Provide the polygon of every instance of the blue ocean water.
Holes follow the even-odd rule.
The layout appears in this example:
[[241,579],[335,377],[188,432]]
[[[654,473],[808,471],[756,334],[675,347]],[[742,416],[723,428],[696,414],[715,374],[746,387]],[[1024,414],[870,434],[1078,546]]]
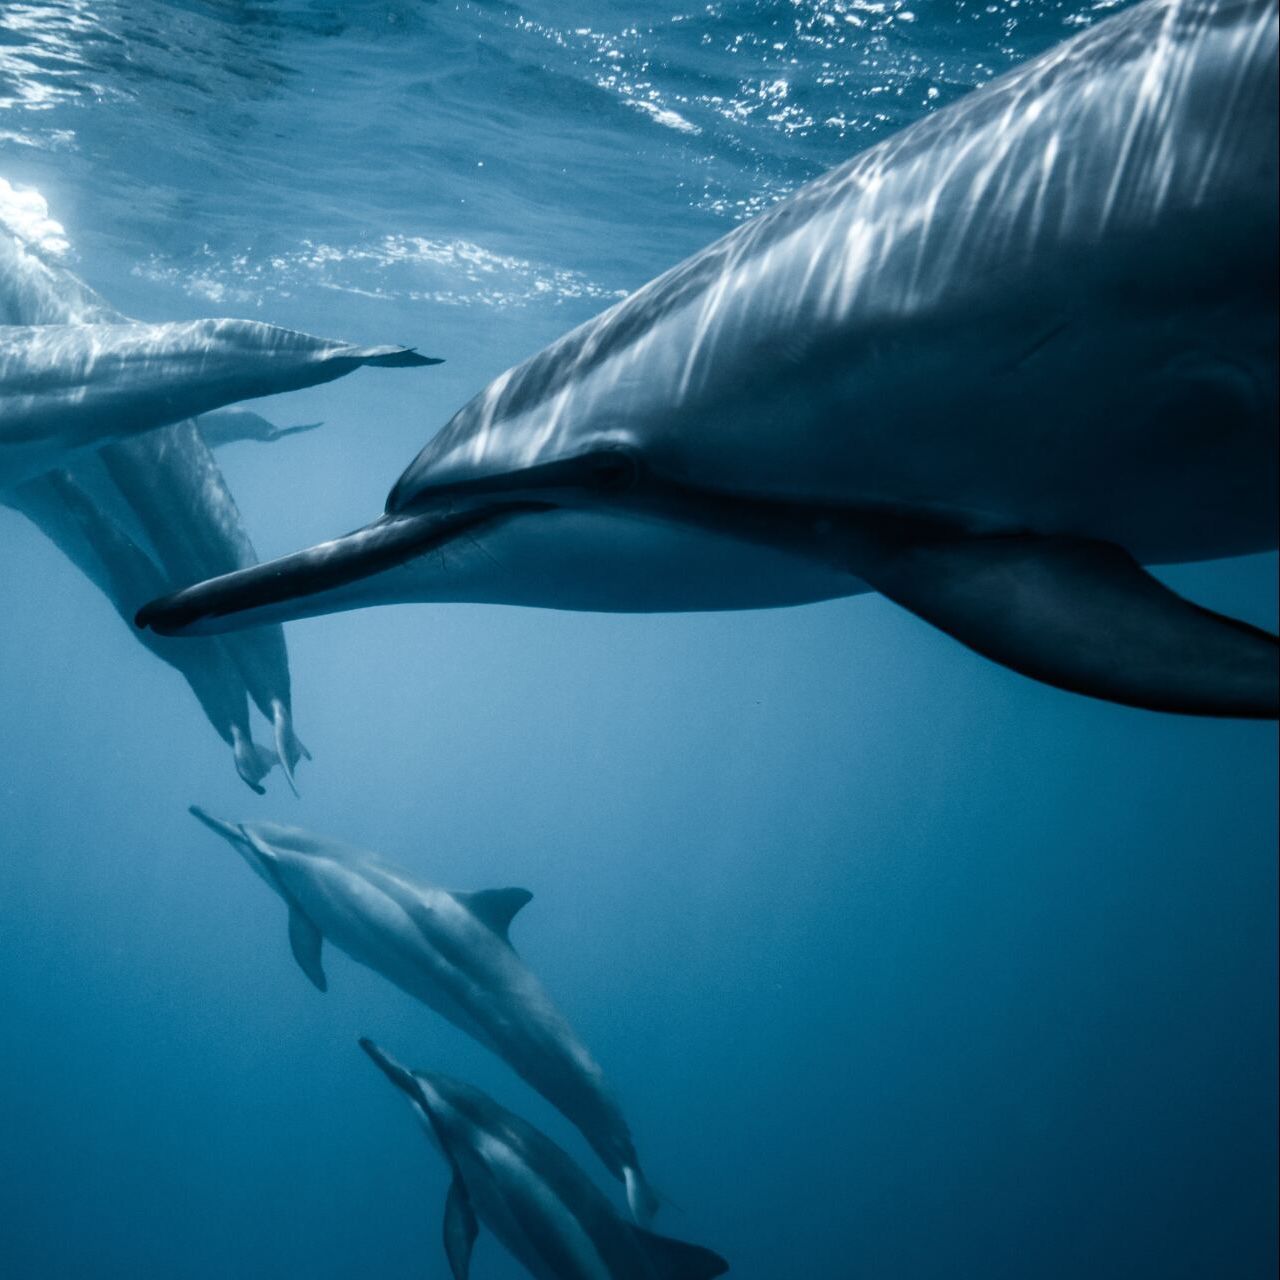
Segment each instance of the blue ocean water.
[[[445,1276],[440,1233],[447,1169],[354,1044],[369,1033],[406,1061],[474,1080],[600,1171],[576,1133],[493,1056],[367,971],[334,954],[322,997],[290,957],[283,908],[186,810],[295,823],[378,850],[436,883],[467,890],[518,883],[535,892],[512,936],[607,1069],[666,1207],[660,1228],[719,1250],[740,1277],[1268,1277],[1276,1271],[1277,880],[1275,726],[1167,718],[1069,696],[994,667],[874,595],[773,613],[613,617],[454,605],[370,610],[288,626],[299,733],[314,753],[295,801],[275,774],[262,800],[246,791],[179,678],[148,655],[65,559],[13,513],[0,512],[0,1275],[19,1277]],[[448,362],[426,371],[374,372],[256,405],[275,421],[326,425],[270,446],[232,445],[219,458],[264,558],[362,524],[428,436],[486,380],[818,172],[1116,8],[1074,0],[751,0],[685,6],[575,0],[544,3],[0,2],[0,178],[28,197],[8,210],[12,226],[131,315],[159,321],[229,313],[358,341],[411,343]],[[1276,629],[1275,556],[1162,570],[1196,601]],[[472,1274],[498,1280],[522,1274],[483,1233]]]

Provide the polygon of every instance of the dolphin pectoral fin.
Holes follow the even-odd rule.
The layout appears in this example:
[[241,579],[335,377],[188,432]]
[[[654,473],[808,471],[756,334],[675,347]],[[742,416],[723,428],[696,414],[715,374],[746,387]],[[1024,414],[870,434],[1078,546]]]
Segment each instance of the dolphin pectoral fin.
[[323,935],[304,913],[292,901],[289,905],[289,939],[292,952],[297,962],[313,985],[322,992],[327,991],[327,979],[322,967],[321,958]]
[[1280,718],[1280,640],[1265,631],[1189,603],[1156,580],[1119,546],[1084,539],[1029,535],[985,537],[914,531],[895,521],[889,532],[856,539],[849,567],[878,591],[981,654],[1016,671],[1061,688],[1134,707],[1196,715],[1264,719]]
[[640,1227],[632,1227],[653,1265],[653,1274],[663,1280],[710,1280],[727,1272],[730,1267],[726,1260],[711,1250],[654,1233]]
[[471,1254],[478,1231],[477,1219],[464,1184],[455,1171],[446,1199],[443,1229],[444,1246],[454,1280],[468,1280]]
[[452,896],[499,937],[509,944],[509,925],[518,911],[532,899],[532,893],[526,889],[513,887],[469,892],[455,892]]

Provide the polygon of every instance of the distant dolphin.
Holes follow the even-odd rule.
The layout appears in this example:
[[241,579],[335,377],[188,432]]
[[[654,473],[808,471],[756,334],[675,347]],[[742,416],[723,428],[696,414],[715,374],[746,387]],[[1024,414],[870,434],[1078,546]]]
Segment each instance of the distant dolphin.
[[315,422],[278,427],[262,416],[250,410],[227,409],[200,416],[196,421],[201,435],[211,449],[242,441],[271,442],[290,436],[314,430],[324,424]]
[[328,382],[365,365],[397,367],[437,363],[402,347],[364,347],[315,337],[254,321],[222,319],[160,324],[126,323],[0,326],[0,486],[9,486],[68,462],[76,452],[182,420],[234,402]]
[[536,1280],[711,1280],[729,1270],[724,1259],[707,1249],[651,1233],[625,1220],[565,1151],[535,1128],[502,1107],[478,1089],[440,1074],[408,1071],[367,1038],[358,1043],[407,1098],[451,1169],[452,1180],[446,1199],[443,1237],[453,1280],[468,1280],[471,1254],[482,1221]]
[[605,1085],[601,1069],[509,943],[509,921],[533,896],[525,889],[511,888],[466,893],[442,891],[381,860],[377,855],[294,828],[268,823],[231,824],[192,806],[191,813],[230,842],[288,905],[290,945],[302,970],[321,992],[328,988],[320,957],[324,938],[432,1008],[499,1056],[580,1129],[612,1174],[625,1183],[628,1201],[637,1219],[646,1220],[657,1210],[657,1199],[644,1178],[626,1122]]
[[393,487],[385,515],[359,532],[149,604],[138,621],[170,634],[208,632],[376,604],[409,601],[483,601],[613,611],[765,607],[878,590],[997,662],[1066,689],[1141,707],[1196,714],[1270,718],[1280,714],[1280,659],[1275,636],[1184,602],[1138,566],[1263,551],[1277,546],[1277,0],[1146,0],[916,124],[804,188],[492,383],[447,424]]

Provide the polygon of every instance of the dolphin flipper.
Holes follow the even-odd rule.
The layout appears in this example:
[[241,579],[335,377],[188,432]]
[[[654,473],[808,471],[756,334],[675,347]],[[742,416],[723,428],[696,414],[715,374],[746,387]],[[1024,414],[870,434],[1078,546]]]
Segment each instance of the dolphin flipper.
[[866,539],[855,535],[850,567],[873,588],[988,658],[1057,687],[1136,707],[1187,714],[1262,719],[1280,718],[1280,641],[1268,632],[1192,604],[1161,584],[1117,545],[1082,539],[1028,535],[981,537],[917,530],[896,522]]
[[478,1231],[478,1223],[466,1189],[459,1175],[455,1172],[448,1191],[445,1209],[443,1229],[444,1246],[454,1280],[468,1280],[471,1254]]
[[729,1271],[729,1264],[712,1250],[650,1232],[640,1227],[634,1229],[653,1265],[653,1274],[663,1280],[711,1280]]
[[635,1164],[624,1165],[622,1172],[628,1206],[634,1220],[643,1225],[649,1223],[656,1215],[661,1203],[658,1195],[648,1182],[639,1166]]
[[292,952],[300,967],[316,988],[322,992],[327,991],[327,979],[322,967],[321,954],[323,935],[299,907],[290,902],[289,907],[289,939]]

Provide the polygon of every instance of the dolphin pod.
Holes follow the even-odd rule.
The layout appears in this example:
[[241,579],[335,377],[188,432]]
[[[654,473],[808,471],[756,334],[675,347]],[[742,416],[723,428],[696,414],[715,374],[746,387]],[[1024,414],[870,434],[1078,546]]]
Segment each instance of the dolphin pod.
[[[106,595],[127,622],[142,602],[184,580],[250,566],[258,560],[210,447],[243,438],[270,440],[308,427],[279,429],[250,411],[224,410],[134,433],[137,426],[189,410],[188,392],[207,397],[224,381],[212,404],[235,398],[236,368],[195,344],[152,365],[113,348],[114,339],[145,327],[135,325],[66,269],[48,264],[17,241],[0,236],[0,344],[10,341],[15,363],[0,366],[0,501],[20,511],[57,544]],[[254,791],[278,760],[295,792],[294,767],[308,753],[293,729],[290,675],[283,631],[277,626],[254,629],[183,655],[180,645],[146,646],[184,675],[218,734],[232,746],[238,773]],[[258,325],[286,353],[273,373],[270,350],[255,353],[258,371],[247,370],[258,387],[274,377],[299,385],[332,379],[355,367],[352,348]],[[245,692],[273,726],[275,752],[252,742]],[[366,349],[372,363],[436,364],[399,348]],[[53,353],[64,341],[85,355],[83,368],[58,368]],[[33,425],[45,413],[84,423],[45,436]],[[54,455],[59,468],[5,484]],[[43,369],[30,357],[44,345],[53,364]],[[49,453],[62,438],[62,453]]]
[[512,947],[508,935],[509,922],[533,895],[518,887],[459,894],[431,886],[366,851],[292,827],[269,823],[232,824],[192,807],[192,814],[229,842],[288,905],[290,946],[301,969],[320,991],[328,989],[320,953],[325,939],[430,1007],[502,1058],[529,1084],[576,1125],[612,1174],[625,1184],[628,1203],[638,1220],[650,1219],[659,1205],[641,1170],[628,1127],[593,1058]]
[[1146,0],[929,116],[805,187],[499,378],[455,414],[394,485],[384,514],[364,529],[259,567],[202,583],[146,606],[137,621],[169,634],[204,633],[382,603],[478,601],[613,611],[763,608],[877,590],[986,656],[1046,683],[1121,703],[1181,713],[1266,718],[1280,714],[1280,654],[1275,636],[1197,607],[1164,588],[1140,566],[1234,555],[1277,547],[1277,28],[1275,0]]
[[239,401],[312,386],[339,378],[362,366],[405,367],[434,362],[400,347],[365,347],[318,338],[255,321],[218,319],[162,324],[131,323],[18,326],[0,330],[0,377],[7,391],[0,405],[0,484],[11,485],[60,465],[79,451],[146,432]]
[[[126,528],[68,472],[56,471],[28,482],[3,499],[41,530],[107,598],[122,618],[129,619],[133,603],[153,591],[166,579],[147,552],[136,543]],[[252,790],[263,795],[262,780],[278,762],[275,752],[253,742],[245,690],[229,649],[221,637],[208,637],[195,646],[140,633],[146,648],[184,677],[217,734],[231,747],[237,772]]]
[[442,1075],[407,1070],[367,1038],[359,1045],[408,1100],[450,1168],[452,1179],[446,1200],[443,1239],[453,1280],[469,1280],[471,1251],[482,1222],[537,1280],[711,1280],[729,1270],[723,1258],[707,1249],[654,1234],[623,1219],[565,1151],[547,1137],[476,1088]]

